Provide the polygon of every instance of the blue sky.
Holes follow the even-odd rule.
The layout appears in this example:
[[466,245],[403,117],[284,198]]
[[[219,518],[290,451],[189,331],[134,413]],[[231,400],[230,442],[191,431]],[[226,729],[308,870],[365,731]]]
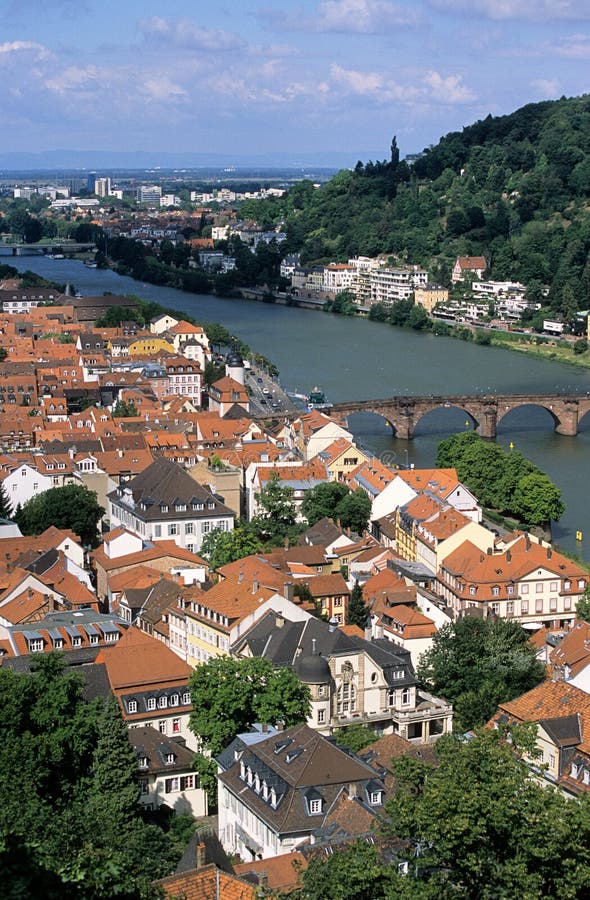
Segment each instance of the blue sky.
[[213,0],[168,0],[0,0],[0,151],[49,150],[66,147],[87,150],[140,150],[221,153],[350,152],[352,159],[385,158],[394,132],[402,153],[417,152],[443,135],[489,114],[504,114],[532,101],[586,93],[590,68],[590,0],[311,0]]

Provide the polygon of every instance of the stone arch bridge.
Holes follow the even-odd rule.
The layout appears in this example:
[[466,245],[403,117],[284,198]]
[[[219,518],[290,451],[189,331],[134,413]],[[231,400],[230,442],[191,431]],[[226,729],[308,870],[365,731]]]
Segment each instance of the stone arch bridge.
[[474,420],[477,432],[483,437],[492,439],[496,437],[498,425],[507,413],[520,407],[534,405],[547,410],[554,420],[556,433],[571,436],[577,435],[579,422],[590,409],[590,395],[563,394],[521,395],[476,394],[451,396],[400,396],[379,400],[365,400],[335,403],[329,411],[331,417],[345,424],[349,415],[361,412],[372,412],[385,418],[394,430],[396,437],[409,440],[413,437],[415,427],[423,416],[434,410],[454,407],[463,411]]

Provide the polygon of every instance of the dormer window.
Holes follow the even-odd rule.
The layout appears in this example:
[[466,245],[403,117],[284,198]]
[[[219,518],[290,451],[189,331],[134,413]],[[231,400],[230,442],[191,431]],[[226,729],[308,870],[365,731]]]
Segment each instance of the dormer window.
[[268,801],[269,795],[269,790],[268,785],[266,781],[263,781],[262,786],[262,796],[265,801]]
[[270,793],[270,800],[271,806],[276,807],[277,805],[277,798],[276,791],[274,787],[272,787]]
[[322,802],[321,798],[313,798],[308,801],[309,811],[309,815],[317,815],[322,813]]
[[168,699],[167,696],[160,696],[158,700],[158,708],[167,708],[168,703]]
[[164,513],[168,512],[168,505],[164,504],[161,504],[160,507],[161,512]]
[[142,769],[147,769],[148,767],[149,761],[147,757],[146,756],[142,756],[140,757],[139,758],[139,767]]
[[129,700],[127,704],[128,713],[133,714],[137,712],[137,701],[135,700]]
[[246,780],[246,768],[245,764],[243,760],[241,760],[240,763],[240,779],[244,781]]
[[381,805],[382,803],[383,792],[379,790],[377,791],[371,791],[369,794],[369,803],[374,806],[377,805]]
[[191,700],[189,691],[182,694],[182,701],[183,705],[190,705]]
[[166,765],[170,765],[174,764],[175,760],[175,754],[173,753],[166,753],[164,759],[165,759],[165,763]]
[[207,504],[207,508],[212,511],[215,507],[215,503],[211,501],[210,500]]
[[156,708],[156,698],[150,696],[147,700],[146,706],[148,711],[155,710]]
[[172,694],[169,699],[169,705],[175,707],[179,705],[179,698],[178,694]]
[[250,787],[253,785],[253,773],[251,767],[247,767],[247,782]]

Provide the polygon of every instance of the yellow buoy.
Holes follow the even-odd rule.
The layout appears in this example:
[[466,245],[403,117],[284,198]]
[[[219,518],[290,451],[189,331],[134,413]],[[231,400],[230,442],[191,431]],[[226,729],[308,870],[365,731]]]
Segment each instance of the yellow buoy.
[[511,441],[509,445],[509,449],[514,449],[514,443]]
[[576,533],[576,541],[582,541],[583,537],[583,534],[581,530],[577,530]]

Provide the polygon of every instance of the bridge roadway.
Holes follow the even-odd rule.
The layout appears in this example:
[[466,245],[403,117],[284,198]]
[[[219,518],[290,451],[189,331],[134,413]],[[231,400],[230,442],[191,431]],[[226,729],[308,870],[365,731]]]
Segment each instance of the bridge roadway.
[[60,241],[45,242],[38,244],[29,244],[22,242],[0,242],[0,255],[2,255],[2,251],[11,251],[11,256],[30,255],[42,255],[50,253],[60,252],[65,255],[78,252],[96,250],[96,246],[94,242],[70,242],[62,240]]
[[407,440],[412,439],[416,425],[424,415],[434,410],[454,407],[462,410],[473,419],[478,433],[483,437],[492,439],[496,437],[498,425],[507,413],[518,408],[531,405],[540,407],[548,411],[554,420],[556,432],[563,435],[574,436],[578,433],[579,423],[585,414],[590,411],[590,395],[581,394],[506,395],[494,394],[475,394],[452,396],[400,396],[377,400],[364,400],[335,403],[329,411],[330,416],[344,423],[351,414],[362,412],[372,412],[385,418],[392,428],[396,437]]

